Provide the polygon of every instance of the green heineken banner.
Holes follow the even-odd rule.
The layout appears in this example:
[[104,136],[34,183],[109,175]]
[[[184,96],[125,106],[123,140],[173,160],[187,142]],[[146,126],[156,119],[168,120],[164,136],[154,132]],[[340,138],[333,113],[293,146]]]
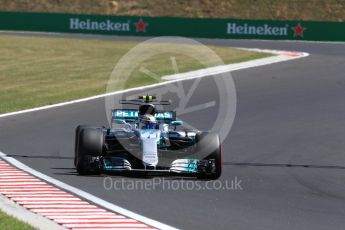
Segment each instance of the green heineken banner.
[[345,41],[345,23],[339,22],[286,21],[258,20],[218,19],[203,19],[160,17],[109,16],[68,14],[24,13],[0,12],[0,30],[23,31],[50,32],[73,33],[98,34],[135,36],[177,36],[207,38],[255,39],[303,40],[326,41]]

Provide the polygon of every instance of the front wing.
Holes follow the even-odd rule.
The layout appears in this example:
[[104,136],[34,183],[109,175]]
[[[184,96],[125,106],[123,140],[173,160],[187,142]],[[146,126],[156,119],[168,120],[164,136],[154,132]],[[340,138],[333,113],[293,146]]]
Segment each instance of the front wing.
[[193,175],[201,173],[213,173],[216,168],[214,160],[185,159],[177,159],[173,161],[169,167],[147,167],[142,169],[136,168],[132,168],[131,163],[127,159],[119,157],[110,157],[103,160],[101,167],[102,167],[104,173],[128,172],[144,172],[156,174],[174,174]]

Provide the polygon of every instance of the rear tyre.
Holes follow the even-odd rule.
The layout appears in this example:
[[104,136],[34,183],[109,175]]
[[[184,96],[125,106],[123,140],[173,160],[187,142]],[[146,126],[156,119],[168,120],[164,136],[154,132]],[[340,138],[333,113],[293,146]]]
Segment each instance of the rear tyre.
[[222,170],[222,151],[220,141],[218,134],[212,133],[201,133],[196,136],[196,143],[198,154],[202,154],[202,156],[207,156],[203,159],[208,160],[214,160],[215,170],[210,173],[201,173],[197,176],[199,180],[200,179],[216,180],[217,179],[221,176]]
[[99,159],[102,154],[104,139],[102,128],[83,127],[79,127],[79,131],[77,127],[76,133],[77,137],[76,142],[76,160],[75,160],[77,172],[81,175],[94,174],[100,174],[101,170],[101,165]]

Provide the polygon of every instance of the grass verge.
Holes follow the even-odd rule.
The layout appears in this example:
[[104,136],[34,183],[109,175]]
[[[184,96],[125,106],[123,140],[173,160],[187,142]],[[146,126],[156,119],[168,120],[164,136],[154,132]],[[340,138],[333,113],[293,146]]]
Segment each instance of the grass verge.
[[187,1],[179,0],[73,0],[8,0],[2,0],[0,6],[0,11],[6,11],[43,12],[56,12],[90,14],[119,15],[152,16],[162,16],[208,18],[227,18],[250,19],[292,20],[314,20],[343,21],[345,18],[345,1],[341,0],[191,0]]
[[[119,41],[87,40],[60,38],[55,38],[20,36],[0,36],[0,113],[4,113],[62,102],[104,93],[111,73],[116,63],[124,54],[138,43],[133,41]],[[170,59],[171,55],[175,57],[180,72],[184,72],[203,68],[196,60],[186,56],[166,53],[155,56],[142,63],[140,67],[144,67],[159,76],[174,74]],[[271,56],[271,54],[254,52],[228,48],[209,46],[226,64],[239,62]],[[126,84],[126,88],[155,83],[158,81],[135,69]],[[213,60],[209,60],[211,64]]]
[[33,227],[28,224],[18,220],[0,211],[0,229],[3,230],[34,230],[37,229]]

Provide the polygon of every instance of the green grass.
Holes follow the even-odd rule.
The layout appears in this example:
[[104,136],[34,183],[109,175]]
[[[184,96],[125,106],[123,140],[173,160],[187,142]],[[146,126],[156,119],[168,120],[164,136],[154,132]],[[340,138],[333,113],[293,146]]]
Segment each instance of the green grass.
[[[111,73],[118,60],[133,47],[138,44],[137,42],[117,41],[85,40],[58,38],[47,38],[20,36],[0,36],[0,113],[3,113],[57,103],[104,93]],[[167,53],[155,56],[142,63],[132,74],[129,81],[125,83],[125,88],[156,83],[156,80],[140,72],[138,68],[143,67],[160,76],[174,73],[169,57],[175,56],[180,72],[198,69],[202,67],[196,60],[186,56]],[[270,56],[272,54],[245,51],[231,48],[209,47],[223,59],[224,63],[233,63]],[[210,59],[208,64],[213,65],[214,60]],[[170,47],[179,45],[165,44]]]
[[58,12],[88,14],[120,15],[159,16],[189,17],[206,18],[227,18],[250,19],[294,20],[341,21],[345,20],[345,1],[341,0],[187,0],[91,0],[14,0],[2,0],[0,6],[0,11],[48,12]]
[[28,224],[20,221],[16,219],[13,217],[9,216],[3,212],[0,211],[0,229],[3,230],[32,230],[36,229]]

